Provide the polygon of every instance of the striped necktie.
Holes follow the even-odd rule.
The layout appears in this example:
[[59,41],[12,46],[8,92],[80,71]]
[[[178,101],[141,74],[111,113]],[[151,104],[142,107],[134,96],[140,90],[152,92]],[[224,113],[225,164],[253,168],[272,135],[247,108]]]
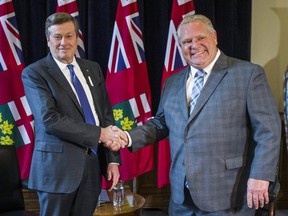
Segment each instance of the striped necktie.
[[194,83],[192,89],[192,91],[190,99],[189,110],[190,116],[192,112],[198,98],[202,89],[204,82],[204,74],[207,73],[203,70],[198,70],[195,75],[194,78]]
[[[72,64],[68,64],[67,67],[69,69],[73,85],[75,89],[79,99],[82,108],[83,114],[84,112],[85,122],[88,124],[95,125],[95,119],[93,115],[92,110],[88,101],[88,99],[83,87],[80,81],[76,75],[74,70],[74,66]],[[95,154],[97,154],[97,149],[91,149],[91,151]]]

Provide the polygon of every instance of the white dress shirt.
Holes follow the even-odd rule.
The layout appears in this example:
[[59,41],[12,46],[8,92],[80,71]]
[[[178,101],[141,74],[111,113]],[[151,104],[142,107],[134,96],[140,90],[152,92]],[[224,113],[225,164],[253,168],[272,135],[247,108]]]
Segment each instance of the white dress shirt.
[[[74,70],[76,75],[80,82],[84,90],[86,95],[93,114],[95,121],[95,123],[98,127],[99,125],[99,120],[94,104],[91,92],[87,82],[77,62],[74,58],[71,64],[74,66]],[[76,91],[73,84],[71,77],[70,72],[67,66],[67,64],[60,62],[60,61],[53,57],[56,62],[58,66],[69,83],[77,98],[80,105],[81,105]],[[89,79],[91,85],[93,85],[92,81],[93,80]]]

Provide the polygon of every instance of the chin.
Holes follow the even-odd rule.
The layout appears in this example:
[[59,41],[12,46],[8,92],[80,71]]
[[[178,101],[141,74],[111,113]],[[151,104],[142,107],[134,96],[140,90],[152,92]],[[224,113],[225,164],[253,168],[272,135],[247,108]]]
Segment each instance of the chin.
[[191,65],[196,68],[202,68],[204,64],[197,62],[192,62]]

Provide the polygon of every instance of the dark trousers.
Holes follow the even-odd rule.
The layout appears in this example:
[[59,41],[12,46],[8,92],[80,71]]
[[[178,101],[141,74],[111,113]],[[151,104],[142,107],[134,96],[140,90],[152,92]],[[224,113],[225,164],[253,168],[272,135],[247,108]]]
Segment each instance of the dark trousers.
[[[91,155],[86,155],[86,163],[84,171],[82,180],[77,190],[71,193],[50,193],[39,191],[37,191],[39,199],[40,205],[40,215],[43,216],[92,216],[97,204],[98,200],[101,190],[101,178],[97,172],[96,174],[95,164],[99,163],[97,156]],[[99,185],[99,180],[100,182],[100,188]]]

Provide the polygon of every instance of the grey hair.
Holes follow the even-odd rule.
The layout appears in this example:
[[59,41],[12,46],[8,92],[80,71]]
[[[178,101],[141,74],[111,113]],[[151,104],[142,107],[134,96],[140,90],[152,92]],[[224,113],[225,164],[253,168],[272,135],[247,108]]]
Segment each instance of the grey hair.
[[212,33],[216,31],[214,28],[212,23],[210,19],[207,17],[203,15],[199,14],[194,14],[190,15],[184,16],[183,20],[182,20],[177,29],[177,35],[179,40],[180,32],[181,25],[182,26],[185,24],[192,23],[198,21],[199,21],[205,24],[210,32]]
[[49,28],[54,25],[57,25],[69,22],[73,22],[75,29],[76,36],[78,37],[79,33],[79,25],[77,20],[71,15],[65,12],[58,12],[51,15],[46,19],[45,26],[45,32],[46,38],[49,38],[50,34]]

